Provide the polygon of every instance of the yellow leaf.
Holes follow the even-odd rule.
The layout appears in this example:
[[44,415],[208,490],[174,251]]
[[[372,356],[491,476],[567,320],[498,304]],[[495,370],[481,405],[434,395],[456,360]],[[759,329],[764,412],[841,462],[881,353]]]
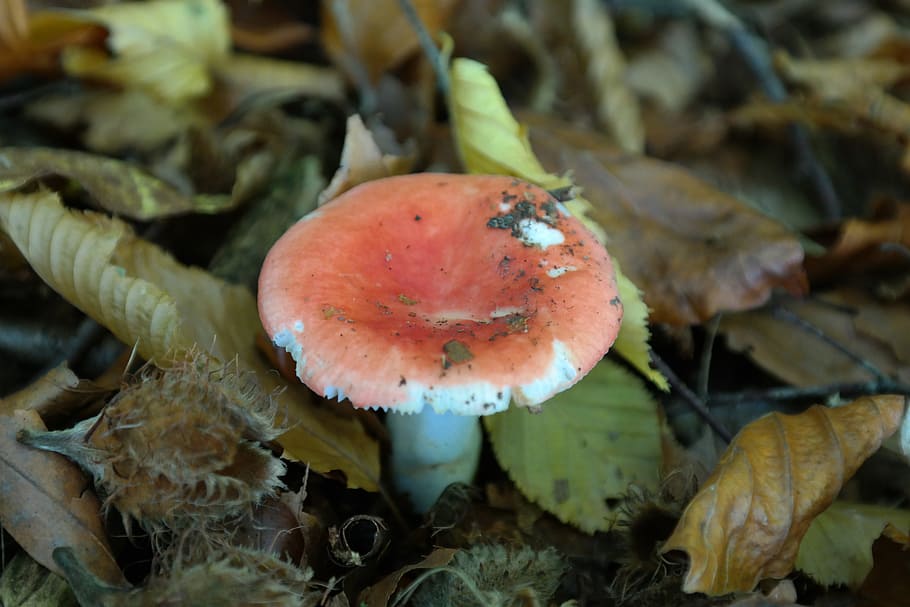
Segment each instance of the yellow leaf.
[[[136,344],[141,356],[154,361],[196,345],[222,361],[237,358],[242,366],[255,372],[263,389],[270,393],[288,386],[265,366],[255,348],[255,337],[261,330],[255,298],[246,288],[225,282],[200,269],[184,266],[158,247],[135,236],[127,224],[98,213],[65,210],[55,193],[42,191],[30,194],[0,193],[0,228],[7,233],[37,273],[52,288],[128,345]],[[341,419],[330,411],[313,407],[298,391],[286,390],[276,396],[289,416],[291,444],[288,455],[308,462],[315,470],[324,472],[340,468],[347,476],[350,486],[376,490],[379,466],[377,445],[354,419]]]
[[[572,185],[571,180],[548,173],[539,162],[530,145],[525,127],[517,122],[506,104],[497,84],[484,65],[472,60],[459,58],[452,62],[450,70],[450,112],[456,146],[467,171],[471,173],[512,175],[551,190]],[[661,374],[649,366],[649,331],[647,325],[648,310],[637,287],[623,275],[614,263],[625,315],[614,349],[660,388],[667,391],[668,384]],[[586,214],[592,208],[590,203],[580,196],[566,203],[567,208],[577,217],[605,244],[607,240],[604,230]]]
[[484,418],[497,459],[523,493],[563,521],[571,523],[588,532],[608,529],[619,513],[607,506],[606,499],[623,497],[630,482],[646,488],[657,488],[661,458],[661,427],[657,406],[640,380],[614,363],[603,361],[573,388],[556,396],[543,405],[543,411],[535,414],[514,406],[505,412]]
[[76,181],[86,189],[101,207],[115,214],[138,220],[146,220],[199,210],[193,199],[183,195],[174,188],[138,168],[123,161],[83,152],[62,149],[21,147],[23,148],[0,148],[0,192],[18,188],[40,178],[52,175],[64,176]]
[[690,564],[683,586],[684,592],[701,592],[713,595],[751,591],[761,579],[784,577],[792,570],[801,540],[815,517],[832,503],[843,484],[900,424],[906,409],[904,396],[884,396],[863,397],[839,408],[813,407],[798,415],[769,414],[749,424],[738,434],[722,456],[715,470],[687,507],[673,533],[661,551],[682,550],[689,554]]
[[649,311],[637,286],[623,274],[616,259],[613,259],[620,299],[623,303],[623,319],[618,336],[612,348],[638,371],[660,389],[666,391],[670,389],[669,383],[661,373],[650,367],[650,352],[648,344],[650,336],[650,331],[648,325],[648,317]]
[[815,518],[801,541],[795,567],[825,586],[845,584],[855,589],[863,582],[873,566],[872,545],[881,535],[886,526],[890,524],[906,533],[910,528],[910,511],[868,504],[859,504],[837,501]]
[[62,60],[65,71],[74,76],[96,78],[123,86],[144,88],[167,102],[178,103],[202,96],[209,92],[212,84],[211,69],[227,57],[230,44],[229,22],[225,5],[218,0],[154,0],[150,2],[128,2],[104,5],[84,10],[66,11],[71,15],[105,26],[109,31],[108,45],[113,55],[88,47],[71,46],[64,50]]

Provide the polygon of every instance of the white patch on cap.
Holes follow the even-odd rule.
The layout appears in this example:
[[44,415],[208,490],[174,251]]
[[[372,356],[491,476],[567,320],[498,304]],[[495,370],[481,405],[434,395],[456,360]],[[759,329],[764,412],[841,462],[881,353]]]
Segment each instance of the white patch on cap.
[[298,333],[300,333],[304,331],[304,325],[302,321],[298,320],[294,322],[294,330]]
[[553,340],[554,355],[550,366],[546,373],[531,383],[522,386],[516,387],[513,393],[513,397],[516,403],[523,406],[536,405],[542,403],[556,394],[566,389],[575,382],[578,374],[570,351],[560,340]]
[[496,308],[490,312],[490,318],[494,319],[499,318],[510,316],[510,315],[522,313],[524,310],[523,308],[515,306],[509,306],[511,307]]
[[500,212],[505,213],[507,213],[510,209],[511,211],[511,206],[507,203],[502,201],[499,205]]
[[552,278],[556,278],[568,272],[575,271],[578,269],[574,266],[561,266],[552,268],[547,271],[547,275]]
[[538,246],[545,250],[548,246],[561,244],[565,241],[565,237],[561,231],[535,219],[525,218],[518,221],[519,233],[518,238],[525,244],[531,246]]
[[556,201],[555,205],[558,210],[563,216],[567,217],[571,216],[571,214],[565,205],[561,202]]

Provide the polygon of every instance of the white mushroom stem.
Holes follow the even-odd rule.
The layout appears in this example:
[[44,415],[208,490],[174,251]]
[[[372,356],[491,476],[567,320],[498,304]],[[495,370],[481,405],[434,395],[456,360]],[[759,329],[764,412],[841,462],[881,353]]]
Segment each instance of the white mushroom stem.
[[458,482],[471,483],[476,472],[481,449],[482,435],[479,418],[471,415],[457,415],[450,413],[437,413],[426,405],[421,412],[413,414],[389,413],[386,421],[392,444],[391,467],[394,485],[398,491],[409,496],[415,509],[422,513],[429,510],[443,491],[449,484]]

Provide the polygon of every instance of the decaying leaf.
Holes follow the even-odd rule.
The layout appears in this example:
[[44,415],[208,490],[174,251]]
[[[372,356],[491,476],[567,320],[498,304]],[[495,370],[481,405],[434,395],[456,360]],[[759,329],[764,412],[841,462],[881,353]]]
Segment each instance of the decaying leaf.
[[210,91],[213,82],[211,70],[227,57],[230,45],[229,24],[226,6],[217,0],[154,0],[150,2],[129,2],[99,6],[89,9],[65,12],[71,16],[104,26],[108,31],[107,45],[114,56],[101,49],[73,46],[66,48],[62,57],[64,69],[71,75],[94,78],[127,87],[144,88],[167,102],[178,103],[203,96]]
[[33,558],[52,571],[63,574],[51,557],[55,548],[69,546],[94,574],[109,583],[123,585],[125,581],[110,548],[101,516],[101,504],[89,487],[88,481],[77,467],[62,456],[33,449],[17,442],[17,433],[22,429],[44,430],[44,425],[36,412],[17,411],[11,414],[0,415],[0,523]]
[[910,511],[881,506],[837,501],[813,520],[800,544],[795,566],[821,584],[828,586],[844,584],[856,589],[862,583],[873,567],[873,544],[889,524],[906,533],[910,528]]
[[687,507],[676,528],[663,547],[663,553],[680,549],[688,554],[690,563],[683,587],[684,591],[719,595],[737,591],[751,591],[761,579],[786,576],[793,568],[801,540],[816,517],[832,503],[843,484],[900,424],[906,409],[905,398],[900,396],[875,396],[861,398],[848,405],[831,409],[816,405],[800,415],[790,416],[772,413],[747,425],[728,447],[714,472]]
[[[184,266],[156,246],[136,237],[125,223],[93,212],[77,213],[63,208],[55,194],[43,191],[31,194],[0,193],[0,225],[25,255],[36,272],[57,292],[105,327],[126,344],[135,345],[142,358],[159,361],[195,345],[224,362],[237,357],[244,368],[255,372],[263,389],[268,393],[288,386],[262,362],[255,348],[255,337],[261,330],[255,298],[244,287],[228,284],[202,270]],[[276,397],[287,412],[288,431],[280,440],[290,457],[305,460],[317,471],[344,470],[350,486],[376,489],[379,469],[378,446],[353,419],[341,417],[326,409],[315,408],[302,391],[286,390]]]
[[619,513],[607,505],[606,500],[618,498],[625,494],[630,483],[649,488],[656,488],[662,455],[661,426],[656,404],[638,379],[614,363],[602,361],[579,384],[544,403],[542,412],[536,414],[514,407],[502,413],[484,418],[497,459],[524,494],[563,521],[571,523],[590,533],[608,529]]
[[796,236],[780,224],[672,164],[642,156],[628,155],[611,148],[603,138],[552,120],[539,117],[531,123],[531,139],[545,164],[558,171],[571,171],[593,207],[588,214],[605,229],[609,251],[618,259],[627,275],[642,290],[653,321],[674,324],[700,324],[719,312],[754,308],[768,300],[773,290],[780,287],[800,296],[807,290],[802,248]]
[[66,580],[41,565],[24,552],[20,552],[4,565],[0,578],[0,603],[5,607],[78,607],[78,603]]
[[319,195],[318,204],[321,205],[335,198],[352,187],[368,181],[385,177],[404,174],[410,171],[416,159],[414,153],[406,154],[399,149],[393,153],[382,149],[371,131],[365,126],[361,117],[355,113],[348,118],[346,134],[339,167],[328,186]]
[[[451,87],[449,103],[455,143],[466,169],[471,173],[512,175],[536,184],[546,189],[564,188],[573,185],[571,180],[547,172],[534,154],[524,127],[515,120],[504,99],[495,80],[483,64],[467,59],[455,59],[450,66]],[[625,315],[614,350],[629,361],[650,380],[663,389],[667,388],[666,380],[661,374],[649,367],[650,354],[648,344],[647,309],[637,288],[619,272],[619,266],[615,265],[618,284],[625,287],[621,294]],[[603,243],[607,240],[602,228],[587,215],[591,207],[590,203],[579,195],[565,204]]]
[[[848,345],[851,352],[870,362],[883,372],[910,383],[910,335],[907,324],[910,312],[905,302],[880,302],[863,291],[845,288],[835,291],[820,293],[810,299],[781,302],[780,306],[816,327],[838,343]],[[870,372],[851,358],[784,318],[776,316],[772,310],[762,310],[723,315],[720,328],[731,348],[747,353],[759,366],[790,384],[798,386],[824,385],[836,378],[836,382],[862,382],[870,379]]]
[[[354,2],[350,0],[322,0],[322,27],[320,31],[324,47],[337,66],[350,74],[358,70],[364,70],[366,76],[375,84],[383,73],[394,68],[418,49],[418,37],[397,0],[374,0],[368,3]],[[414,3],[414,7],[425,28],[433,35],[444,30],[457,2],[450,0],[419,0]]]
[[406,566],[388,575],[374,585],[364,590],[358,600],[358,604],[370,607],[387,607],[392,596],[395,592],[403,576],[412,571],[445,567],[452,559],[459,550],[448,548],[437,548],[420,562]]
[[621,148],[630,152],[640,153],[644,150],[645,140],[644,126],[641,119],[638,101],[625,84],[626,61],[617,41],[612,19],[606,6],[596,0],[572,0],[571,5],[572,24],[577,44],[586,58],[585,75],[597,101],[597,116],[608,129]]
[[101,207],[115,214],[137,220],[146,220],[199,210],[191,198],[183,195],[173,187],[150,175],[144,171],[123,161],[83,152],[62,149],[24,148],[0,148],[0,192],[16,189],[35,180],[52,175],[62,176],[78,181]]

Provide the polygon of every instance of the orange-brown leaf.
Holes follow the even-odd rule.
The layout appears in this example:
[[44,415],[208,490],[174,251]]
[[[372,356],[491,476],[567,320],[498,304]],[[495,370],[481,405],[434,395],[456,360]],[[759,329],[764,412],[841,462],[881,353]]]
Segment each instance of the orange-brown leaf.
[[654,323],[697,324],[719,312],[751,309],[764,303],[776,287],[798,295],[806,291],[806,278],[802,267],[803,250],[795,235],[778,223],[672,164],[641,156],[625,154],[609,147],[603,139],[548,119],[522,115],[530,122],[532,145],[546,168],[557,173],[572,171],[576,183],[583,188],[584,195],[594,206],[590,216],[607,231],[609,252],[617,258],[625,274],[642,290]]
[[97,497],[88,487],[88,481],[76,465],[60,455],[36,450],[21,444],[15,438],[20,429],[45,429],[40,417],[33,411],[18,411],[0,416],[0,518],[3,526],[34,559],[56,573],[63,574],[51,556],[55,548],[69,546],[94,575],[108,583],[126,584],[109,546],[100,513],[101,505]]
[[689,554],[690,564],[683,586],[684,591],[717,595],[740,591],[750,591],[763,578],[786,576],[793,568],[801,540],[815,516],[831,504],[844,483],[899,425],[904,415],[906,405],[904,396],[875,396],[861,398],[848,405],[832,409],[816,405],[800,415],[790,416],[773,413],[752,422],[741,431],[727,449],[714,472],[687,507],[663,551],[682,550]]

